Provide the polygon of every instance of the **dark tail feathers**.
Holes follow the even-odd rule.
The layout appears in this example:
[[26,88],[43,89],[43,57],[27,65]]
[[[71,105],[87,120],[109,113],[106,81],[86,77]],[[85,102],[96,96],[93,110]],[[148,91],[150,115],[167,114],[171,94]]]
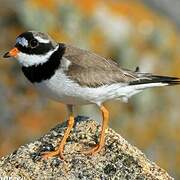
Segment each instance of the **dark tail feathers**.
[[143,76],[143,73],[140,73],[140,76],[139,80],[132,81],[128,84],[131,85],[145,84],[152,83],[161,83],[169,85],[176,85],[180,84],[180,78],[175,77],[163,76],[156,75],[144,74]]

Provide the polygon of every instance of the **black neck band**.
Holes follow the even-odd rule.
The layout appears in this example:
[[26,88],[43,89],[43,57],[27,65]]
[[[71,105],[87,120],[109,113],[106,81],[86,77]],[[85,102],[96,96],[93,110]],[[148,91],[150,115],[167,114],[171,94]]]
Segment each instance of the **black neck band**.
[[58,49],[54,52],[53,53],[45,63],[37,65],[35,65],[27,67],[23,66],[22,69],[22,70],[24,74],[30,82],[34,83],[36,82],[40,82],[44,80],[50,79],[54,74],[57,69],[58,69],[61,62],[61,59],[63,55],[65,52],[65,45],[61,43],[60,42]]

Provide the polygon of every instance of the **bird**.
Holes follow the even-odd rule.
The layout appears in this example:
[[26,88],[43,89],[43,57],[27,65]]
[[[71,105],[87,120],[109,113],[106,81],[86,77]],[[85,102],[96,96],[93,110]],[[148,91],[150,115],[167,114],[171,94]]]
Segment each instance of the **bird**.
[[105,102],[109,100],[118,100],[127,101],[132,96],[146,89],[156,87],[174,85],[180,84],[180,78],[175,77],[156,75],[149,73],[140,72],[139,67],[137,67],[135,71],[121,68],[119,64],[114,61],[87,50],[82,49],[75,46],[60,42],[57,42],[46,33],[35,31],[27,31],[17,36],[14,47],[9,51],[5,53],[3,57],[6,58],[14,57],[20,65],[21,69],[25,76],[34,86],[40,93],[53,100],[63,103],[67,106],[68,114],[67,127],[62,138],[57,147],[54,151],[43,152],[42,155],[45,158],[50,158],[58,155],[62,159],[64,159],[64,149],[66,142],[75,123],[74,112],[74,107],[78,105],[95,104],[100,110],[102,114],[102,120],[101,131],[99,137],[99,142],[93,147],[83,152],[87,155],[95,155],[101,151],[105,143],[105,132],[108,126],[109,118],[109,111],[104,105]]

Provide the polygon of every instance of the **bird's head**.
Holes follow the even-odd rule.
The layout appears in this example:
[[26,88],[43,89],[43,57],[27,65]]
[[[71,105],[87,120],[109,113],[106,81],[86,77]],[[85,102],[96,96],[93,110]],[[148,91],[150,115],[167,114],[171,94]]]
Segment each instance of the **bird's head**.
[[44,33],[35,31],[28,31],[21,34],[16,38],[16,42],[14,48],[12,48],[9,52],[5,53],[3,57],[6,58],[13,57],[17,59],[21,66],[25,66],[25,67],[42,64],[48,60],[48,59],[52,54],[58,47],[58,44],[48,35]]

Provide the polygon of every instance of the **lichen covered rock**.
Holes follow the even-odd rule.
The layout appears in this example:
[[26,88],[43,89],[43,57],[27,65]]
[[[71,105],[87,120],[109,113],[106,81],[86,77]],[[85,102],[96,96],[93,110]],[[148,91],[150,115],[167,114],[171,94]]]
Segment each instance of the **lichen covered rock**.
[[78,117],[76,120],[76,124],[71,133],[67,141],[64,152],[65,160],[62,160],[58,157],[54,157],[46,160],[41,157],[41,153],[44,151],[50,151],[55,149],[62,138],[66,125],[65,123],[58,125],[38,140],[29,144],[22,146],[17,150],[11,154],[4,157],[0,160],[0,177],[24,178],[27,179],[69,179],[73,180],[80,179],[127,179],[140,179],[138,180],[150,179],[154,180],[159,179],[173,179],[167,173],[167,172],[159,167],[154,163],[148,160],[142,152],[130,144],[118,134],[109,128],[106,133],[106,141],[105,146],[100,153],[94,156],[88,156],[81,153],[82,150],[90,148],[97,143],[100,130],[100,126],[94,121],[85,117]]

